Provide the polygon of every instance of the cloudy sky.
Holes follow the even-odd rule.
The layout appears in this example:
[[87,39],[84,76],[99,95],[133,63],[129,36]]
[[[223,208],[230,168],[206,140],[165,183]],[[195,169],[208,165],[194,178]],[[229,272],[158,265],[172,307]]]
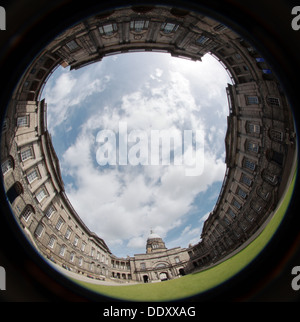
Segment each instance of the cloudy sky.
[[[163,238],[168,248],[180,246],[186,247],[199,241],[203,223],[214,206],[220,191],[225,172],[225,148],[224,141],[227,124],[228,106],[225,89],[230,80],[225,70],[212,56],[206,55],[200,63],[172,57],[168,54],[152,53],[132,53],[107,57],[99,62],[76,71],[72,71],[59,67],[47,83],[42,96],[46,98],[48,109],[48,128],[52,136],[53,143],[59,158],[67,195],[76,211],[90,229],[104,239],[115,256],[127,256],[145,252],[146,240],[151,228]],[[163,133],[176,133],[184,136],[185,131],[192,131],[194,140],[192,147],[196,156],[195,133],[200,133],[204,143],[200,161],[203,167],[200,175],[187,175],[185,161],[180,165],[174,164],[171,151],[171,163],[166,165],[151,164],[151,134],[156,131]],[[122,138],[119,131],[120,124],[126,125],[128,137],[127,146],[128,160],[127,164],[119,165],[118,154]],[[110,155],[116,153],[116,164],[101,164],[101,160]],[[107,132],[113,134],[114,140],[104,136]],[[182,148],[183,159],[185,154]]]

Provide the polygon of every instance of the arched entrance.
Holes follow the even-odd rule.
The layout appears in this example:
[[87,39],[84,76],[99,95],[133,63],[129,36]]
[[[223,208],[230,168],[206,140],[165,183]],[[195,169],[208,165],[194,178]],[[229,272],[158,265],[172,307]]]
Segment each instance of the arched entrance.
[[179,274],[182,276],[186,275],[185,274],[185,272],[183,268],[179,269]]
[[168,280],[168,274],[165,272],[161,272],[159,275],[160,280],[163,281]]

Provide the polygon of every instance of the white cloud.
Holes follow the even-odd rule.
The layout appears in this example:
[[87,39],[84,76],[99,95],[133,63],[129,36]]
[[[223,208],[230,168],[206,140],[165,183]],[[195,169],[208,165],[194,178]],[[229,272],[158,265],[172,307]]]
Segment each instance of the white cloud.
[[79,76],[70,72],[64,70],[54,84],[50,80],[45,87],[43,94],[47,99],[47,104],[51,106],[51,111],[48,115],[48,130],[55,136],[55,128],[67,120],[69,114],[72,113],[71,108],[81,108],[80,104],[88,97],[95,93],[99,93],[103,91],[111,78],[107,75],[100,78],[96,76],[98,71],[100,74],[101,65],[94,64],[95,67],[92,74],[90,70],[81,70]]
[[[151,227],[164,238],[168,232],[185,224],[185,216],[195,207],[193,203],[197,195],[204,192],[215,182],[224,180],[225,162],[218,156],[224,147],[224,142],[215,144],[213,140],[222,138],[222,127],[226,122],[226,118],[223,114],[223,122],[214,117],[214,123],[208,123],[205,113],[212,114],[204,109],[205,104],[218,98],[221,92],[205,79],[211,94],[204,97],[203,86],[199,86],[199,93],[195,96],[194,83],[188,76],[194,75],[195,68],[183,61],[182,65],[173,65],[156,68],[146,81],[135,87],[128,93],[124,93],[120,100],[112,105],[108,102],[96,111],[86,112],[86,120],[81,124],[76,140],[65,152],[61,161],[63,175],[73,176],[72,182],[66,186],[67,194],[74,207],[87,226],[105,240],[109,247],[116,249],[128,248],[128,252],[140,250],[144,252],[147,235]],[[206,137],[204,149],[204,171],[200,177],[186,177],[184,166],[160,166],[150,165],[146,166],[104,167],[97,165],[96,158],[97,145],[96,140],[97,131],[108,129],[118,133],[119,122],[127,122],[128,130],[145,130],[149,135],[151,130],[167,130],[179,131],[200,129]],[[71,111],[71,108],[84,103],[86,98],[94,93],[102,93],[112,78],[107,78],[105,83],[90,71],[83,74],[83,78],[78,79],[70,74],[63,73],[52,87],[52,92],[48,92],[47,101],[51,106],[52,128],[59,125]],[[201,225],[192,228],[191,225],[186,225],[180,236],[171,243],[173,247],[199,240]],[[224,85],[215,74],[211,83],[218,82],[224,89]],[[209,78],[208,70],[202,73]],[[57,122],[53,121],[55,117],[61,117]]]

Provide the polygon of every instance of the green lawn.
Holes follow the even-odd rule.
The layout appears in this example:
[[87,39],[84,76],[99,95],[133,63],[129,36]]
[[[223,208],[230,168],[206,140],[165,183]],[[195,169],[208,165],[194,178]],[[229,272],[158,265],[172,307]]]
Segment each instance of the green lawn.
[[81,285],[89,289],[107,296],[123,300],[132,301],[166,301],[180,299],[192,296],[201,293],[214,287],[224,282],[236,274],[248,265],[263,249],[273,236],[281,222],[288,207],[293,192],[296,176],[295,172],[293,180],[282,202],[279,206],[275,214],[269,223],[259,236],[254,241],[241,251],[227,260],[211,268],[201,272],[184,276],[178,279],[156,283],[128,285],[129,286],[113,286],[99,285],[77,281]]

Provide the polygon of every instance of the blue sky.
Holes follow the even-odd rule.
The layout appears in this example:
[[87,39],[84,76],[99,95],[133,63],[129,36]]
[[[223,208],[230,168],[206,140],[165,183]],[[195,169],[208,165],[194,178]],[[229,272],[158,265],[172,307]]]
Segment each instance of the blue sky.
[[[75,71],[59,67],[48,81],[42,95],[46,100],[48,108],[48,126],[60,163],[67,195],[78,214],[90,229],[106,241],[113,254],[123,257],[145,252],[146,240],[151,228],[162,236],[168,248],[180,246],[184,247],[199,242],[203,223],[214,206],[219,194],[225,172],[225,149],[224,140],[227,126],[228,106],[225,89],[230,80],[225,70],[211,55],[205,55],[200,63],[172,57],[168,54],[156,53],[132,53],[106,57],[102,61]],[[203,172],[200,176],[186,176],[184,165],[146,165],[100,166],[96,157],[100,144],[96,139],[99,132],[109,130],[117,134],[120,122],[125,122],[128,126],[128,131],[143,131],[148,134],[153,130],[177,131],[181,133],[186,130],[201,131],[204,139]]]

